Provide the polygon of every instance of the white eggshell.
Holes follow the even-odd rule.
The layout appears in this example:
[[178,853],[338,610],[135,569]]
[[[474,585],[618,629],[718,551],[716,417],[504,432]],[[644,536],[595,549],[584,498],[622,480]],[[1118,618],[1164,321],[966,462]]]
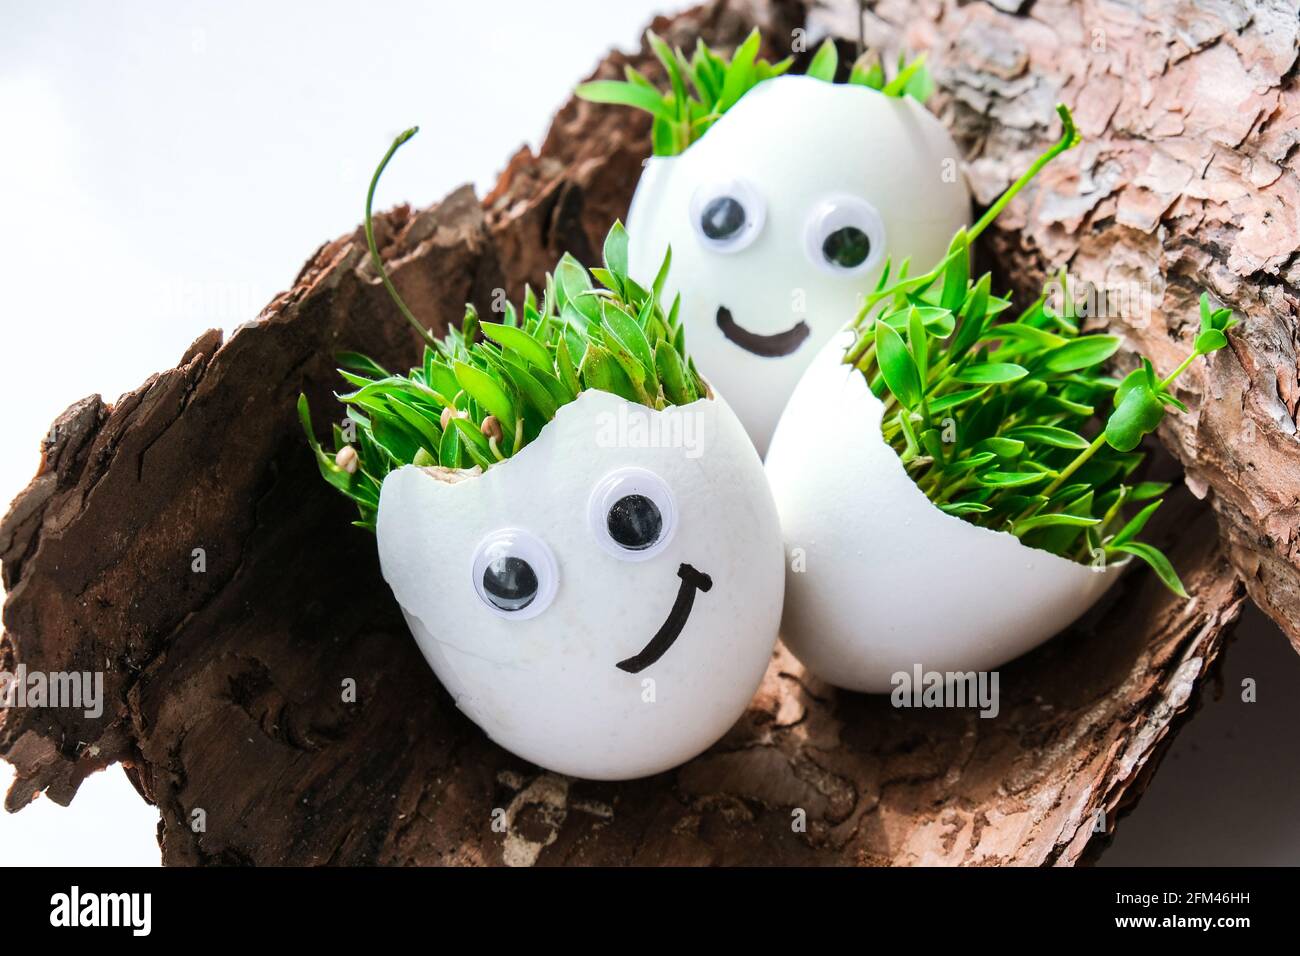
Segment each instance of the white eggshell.
[[1121,564],[1098,570],[1025,545],[1009,533],[982,528],[937,509],[911,479],[880,431],[883,407],[860,373],[841,362],[852,336],[838,335],[822,349],[798,385],[777,429],[766,463],[787,549],[804,548],[806,569],[788,572],[782,639],[814,674],[832,684],[861,692],[891,691],[891,676],[919,664],[928,672],[991,670],[1033,648],[1071,623],[1100,598],[1122,572]]
[[[762,678],[777,638],[784,584],[779,522],[759,459],[733,412],[718,398],[655,412],[601,391],[587,391],[564,407],[530,446],[478,476],[450,484],[413,465],[391,472],[382,485],[377,525],[380,565],[427,660],[461,709],[501,746],[552,771],[593,779],[627,779],[660,772],[688,760],[718,740],[738,719]],[[646,468],[664,481],[675,502],[675,530],[663,550],[647,560],[623,561],[601,546],[588,515],[592,491],[610,472],[627,467]],[[550,547],[558,568],[558,587],[550,607],[532,619],[505,619],[489,609],[476,592],[471,570],[475,549],[487,534],[505,528],[523,528]],[[656,662],[638,673],[627,673],[615,664],[641,652],[665,621],[679,593],[678,569],[684,562],[712,579],[712,589],[697,592],[681,635]]]
[[[668,298],[680,291],[689,348],[700,368],[736,411],[761,454],[799,377],[822,345],[855,315],[863,293],[875,287],[881,265],[857,275],[832,274],[814,260],[807,236],[817,209],[829,198],[847,196],[866,201],[876,208],[885,227],[884,251],[896,267],[909,255],[915,267],[936,262],[944,255],[955,231],[970,222],[970,198],[959,168],[960,153],[941,123],[911,98],[898,99],[858,85],[834,84],[799,75],[768,80],[751,90],[700,139],[677,157],[651,157],[634,196],[629,216],[630,272],[648,284],[671,245],[673,257],[666,288]],[[762,197],[766,217],[756,238],[745,248],[725,254],[706,244],[691,219],[692,199],[701,185],[741,177]],[[780,357],[756,356],[724,335],[718,323],[718,307],[726,307],[739,327],[767,336],[806,322],[811,333],[794,352]]]

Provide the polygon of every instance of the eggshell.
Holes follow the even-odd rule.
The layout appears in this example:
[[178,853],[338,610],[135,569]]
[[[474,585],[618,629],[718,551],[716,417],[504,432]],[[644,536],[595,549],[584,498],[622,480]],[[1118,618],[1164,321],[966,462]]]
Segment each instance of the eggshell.
[[1120,564],[1099,570],[1026,546],[1009,533],[982,528],[937,509],[914,483],[880,432],[883,407],[860,373],[841,362],[852,336],[838,335],[823,348],[796,389],[776,431],[766,463],[787,549],[804,548],[805,570],[788,570],[782,638],[794,654],[817,676],[836,686],[867,692],[891,691],[891,676],[919,664],[927,671],[993,670],[1057,633],[1095,603],[1123,571]]
[[[698,364],[737,413],[762,455],[792,389],[818,349],[855,314],[864,292],[875,286],[881,266],[857,275],[830,274],[812,259],[806,239],[810,219],[823,201],[836,196],[856,197],[875,206],[886,228],[885,249],[896,267],[908,255],[916,265],[942,259],[956,229],[970,222],[970,198],[959,168],[960,153],[941,123],[914,100],[889,97],[860,85],[833,84],[804,76],[786,76],[763,82],[746,94],[696,142],[678,156],[650,158],[634,196],[628,220],[630,273],[647,284],[654,277],[669,245],[674,256],[665,289],[669,298],[680,291],[689,347]],[[705,244],[691,220],[692,199],[699,185],[742,176],[764,199],[767,215],[756,240],[743,249],[725,254]],[[755,355],[725,337],[718,323],[718,307],[726,307],[739,327],[768,336],[805,321],[811,333],[793,353],[778,358]]]
[[[601,391],[587,391],[561,409],[533,443],[481,475],[451,484],[411,465],[392,472],[382,486],[376,530],[382,569],[428,662],[464,712],[501,746],[552,771],[594,779],[629,779],[669,769],[708,748],[737,721],[761,679],[777,638],[784,584],[779,524],[760,462],[734,413],[718,398],[655,412]],[[558,586],[550,607],[532,619],[506,620],[489,610],[477,594],[470,571],[476,547],[485,536],[501,528],[523,528],[551,548],[558,568]],[[623,561],[601,546],[588,511],[593,490],[614,470],[643,468],[662,478],[675,501],[676,526],[664,549],[645,561]],[[615,666],[643,649],[666,620],[683,584],[677,573],[684,562],[712,579],[709,591],[695,590],[691,612],[678,638],[657,661],[635,675]]]

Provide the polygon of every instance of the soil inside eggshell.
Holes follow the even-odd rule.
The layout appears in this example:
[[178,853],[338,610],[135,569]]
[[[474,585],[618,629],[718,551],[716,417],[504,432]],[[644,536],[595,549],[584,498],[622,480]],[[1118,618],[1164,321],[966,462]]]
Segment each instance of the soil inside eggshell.
[[433,478],[446,484],[453,485],[482,474],[484,469],[477,465],[463,469],[451,468],[446,466],[436,465],[421,467],[421,471]]

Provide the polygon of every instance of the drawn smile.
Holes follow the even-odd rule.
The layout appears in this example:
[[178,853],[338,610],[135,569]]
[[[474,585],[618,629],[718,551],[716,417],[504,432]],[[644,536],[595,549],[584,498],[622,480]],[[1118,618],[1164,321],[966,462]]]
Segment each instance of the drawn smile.
[[750,353],[763,357],[773,358],[788,355],[797,350],[810,335],[810,329],[806,322],[801,320],[785,331],[768,335],[755,333],[744,328],[735,321],[729,309],[724,306],[719,306],[716,315],[717,325],[727,339]]
[[640,652],[635,655],[617,663],[618,668],[634,675],[658,661],[676,641],[688,620],[694,603],[696,591],[708,592],[713,585],[710,576],[699,571],[689,564],[684,563],[679,566],[677,574],[681,581],[675,601],[666,619],[654,636]]

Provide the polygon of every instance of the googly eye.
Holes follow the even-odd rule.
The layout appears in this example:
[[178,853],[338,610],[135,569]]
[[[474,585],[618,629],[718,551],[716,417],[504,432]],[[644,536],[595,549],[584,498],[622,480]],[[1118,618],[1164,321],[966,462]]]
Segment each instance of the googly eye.
[[667,546],[675,531],[677,514],[674,496],[666,484],[654,473],[641,468],[628,467],[610,473],[595,486],[589,501],[589,524],[598,544],[609,553],[624,561],[643,561],[653,557]]
[[727,253],[736,252],[748,246],[760,233],[765,220],[766,208],[762,197],[752,185],[738,178],[700,185],[693,194],[690,215],[693,227],[702,244],[715,251]]
[[875,267],[883,258],[886,240],[884,223],[874,206],[862,199],[851,196],[834,196],[823,200],[815,206],[809,218],[805,235],[807,255],[813,263],[824,270],[837,275],[862,275]]
[[541,539],[522,529],[509,528],[496,531],[485,537],[475,550],[471,568],[473,586],[488,611],[500,617],[515,620],[524,620],[541,614],[552,602],[558,586],[558,568],[551,550]]

